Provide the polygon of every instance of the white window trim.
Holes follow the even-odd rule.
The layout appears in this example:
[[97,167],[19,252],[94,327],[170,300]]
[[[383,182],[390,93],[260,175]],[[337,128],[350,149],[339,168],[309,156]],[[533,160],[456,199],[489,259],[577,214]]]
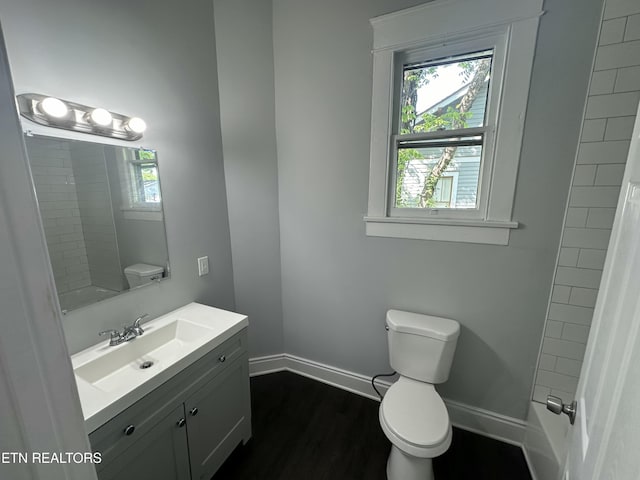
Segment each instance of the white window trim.
[[[374,34],[369,196],[368,213],[365,217],[367,236],[377,236],[496,244],[503,245],[508,244],[510,230],[518,227],[518,223],[512,220],[512,211],[528,95],[524,94],[529,88],[539,17],[542,13],[542,0],[440,0],[372,19]],[[487,167],[479,186],[482,192],[478,213],[475,218],[445,209],[433,209],[429,215],[399,217],[390,215],[390,205],[393,201],[391,183],[392,152],[395,146],[392,138],[395,93],[394,84],[397,56],[421,49],[455,49],[456,45],[487,44],[487,39],[503,38],[505,46],[501,54],[499,45],[494,58],[504,55],[501,88],[497,97],[498,124],[494,135],[488,134],[485,141],[492,152],[492,158],[484,161]],[[493,93],[490,101],[497,101]]]

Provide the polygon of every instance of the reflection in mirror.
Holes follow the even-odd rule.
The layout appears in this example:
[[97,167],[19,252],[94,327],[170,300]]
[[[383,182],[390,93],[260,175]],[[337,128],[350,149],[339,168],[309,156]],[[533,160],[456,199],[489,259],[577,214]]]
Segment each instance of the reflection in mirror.
[[32,135],[26,135],[25,141],[61,308],[65,312],[117,295],[129,289],[145,285],[169,277],[169,263],[157,157],[155,151]]

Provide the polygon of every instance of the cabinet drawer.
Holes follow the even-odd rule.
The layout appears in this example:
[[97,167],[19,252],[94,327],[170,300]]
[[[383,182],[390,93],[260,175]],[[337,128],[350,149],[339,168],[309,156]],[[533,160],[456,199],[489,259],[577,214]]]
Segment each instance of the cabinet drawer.
[[211,351],[103,425],[92,432],[89,437],[93,451],[101,452],[104,464],[129,448],[142,436],[150,430],[171,411],[182,405],[185,398],[219,374],[223,372],[239,357],[246,352],[247,335],[244,329]]
[[[93,450],[102,453],[102,463],[96,466],[98,471],[101,465],[106,466],[113,459],[134,446],[136,442],[148,433],[161,421],[175,409],[176,405],[166,405],[161,408],[153,408],[147,397],[146,397],[115,417],[109,422],[95,431],[90,436],[90,441]],[[181,407],[177,421],[184,416],[184,409]]]

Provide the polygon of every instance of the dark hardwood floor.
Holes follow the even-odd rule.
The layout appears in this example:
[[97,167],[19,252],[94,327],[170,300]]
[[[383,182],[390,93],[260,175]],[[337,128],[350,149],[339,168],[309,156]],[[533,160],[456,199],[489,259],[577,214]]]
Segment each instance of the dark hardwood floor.
[[[378,416],[379,403],[325,384],[288,372],[281,372],[252,378],[251,383],[253,426],[253,439],[245,446],[239,446],[211,480],[386,480],[385,468],[390,445],[379,425]],[[452,445],[446,453],[433,461],[436,480],[462,479],[513,480],[531,480],[521,449],[514,446],[454,428]]]

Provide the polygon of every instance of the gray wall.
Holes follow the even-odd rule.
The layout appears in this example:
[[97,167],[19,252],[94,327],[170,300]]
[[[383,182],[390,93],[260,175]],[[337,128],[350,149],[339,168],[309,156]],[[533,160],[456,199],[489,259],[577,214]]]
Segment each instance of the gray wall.
[[[0,10],[16,91],[43,93],[144,118],[149,126],[143,141],[144,146],[157,149],[161,158],[165,216],[172,271],[172,279],[70,313],[64,320],[69,349],[74,352],[98,341],[97,331],[129,322],[144,311],[156,316],[193,300],[229,309],[234,309],[233,278],[220,129],[212,2],[205,0],[184,2],[149,0],[98,2],[75,0],[0,0]],[[210,258],[210,275],[198,278],[196,257],[205,255]]]
[[461,321],[462,331],[450,379],[438,389],[447,398],[521,419],[527,411],[562,220],[562,207],[566,199],[594,47],[601,0],[546,1],[537,44],[513,216],[522,226],[511,235],[509,246],[497,246],[365,237],[363,219],[367,205],[371,94],[371,30],[368,18],[419,3],[410,1],[376,0],[340,1],[274,0],[273,20],[279,200],[285,352],[368,375],[390,370],[383,322],[386,309],[395,308],[450,317]]
[[250,316],[249,346],[252,357],[283,352],[280,262],[280,237],[279,228],[273,63],[271,2],[262,0],[215,0],[216,37],[221,105],[222,132],[225,168],[228,192],[236,300],[236,309]]

